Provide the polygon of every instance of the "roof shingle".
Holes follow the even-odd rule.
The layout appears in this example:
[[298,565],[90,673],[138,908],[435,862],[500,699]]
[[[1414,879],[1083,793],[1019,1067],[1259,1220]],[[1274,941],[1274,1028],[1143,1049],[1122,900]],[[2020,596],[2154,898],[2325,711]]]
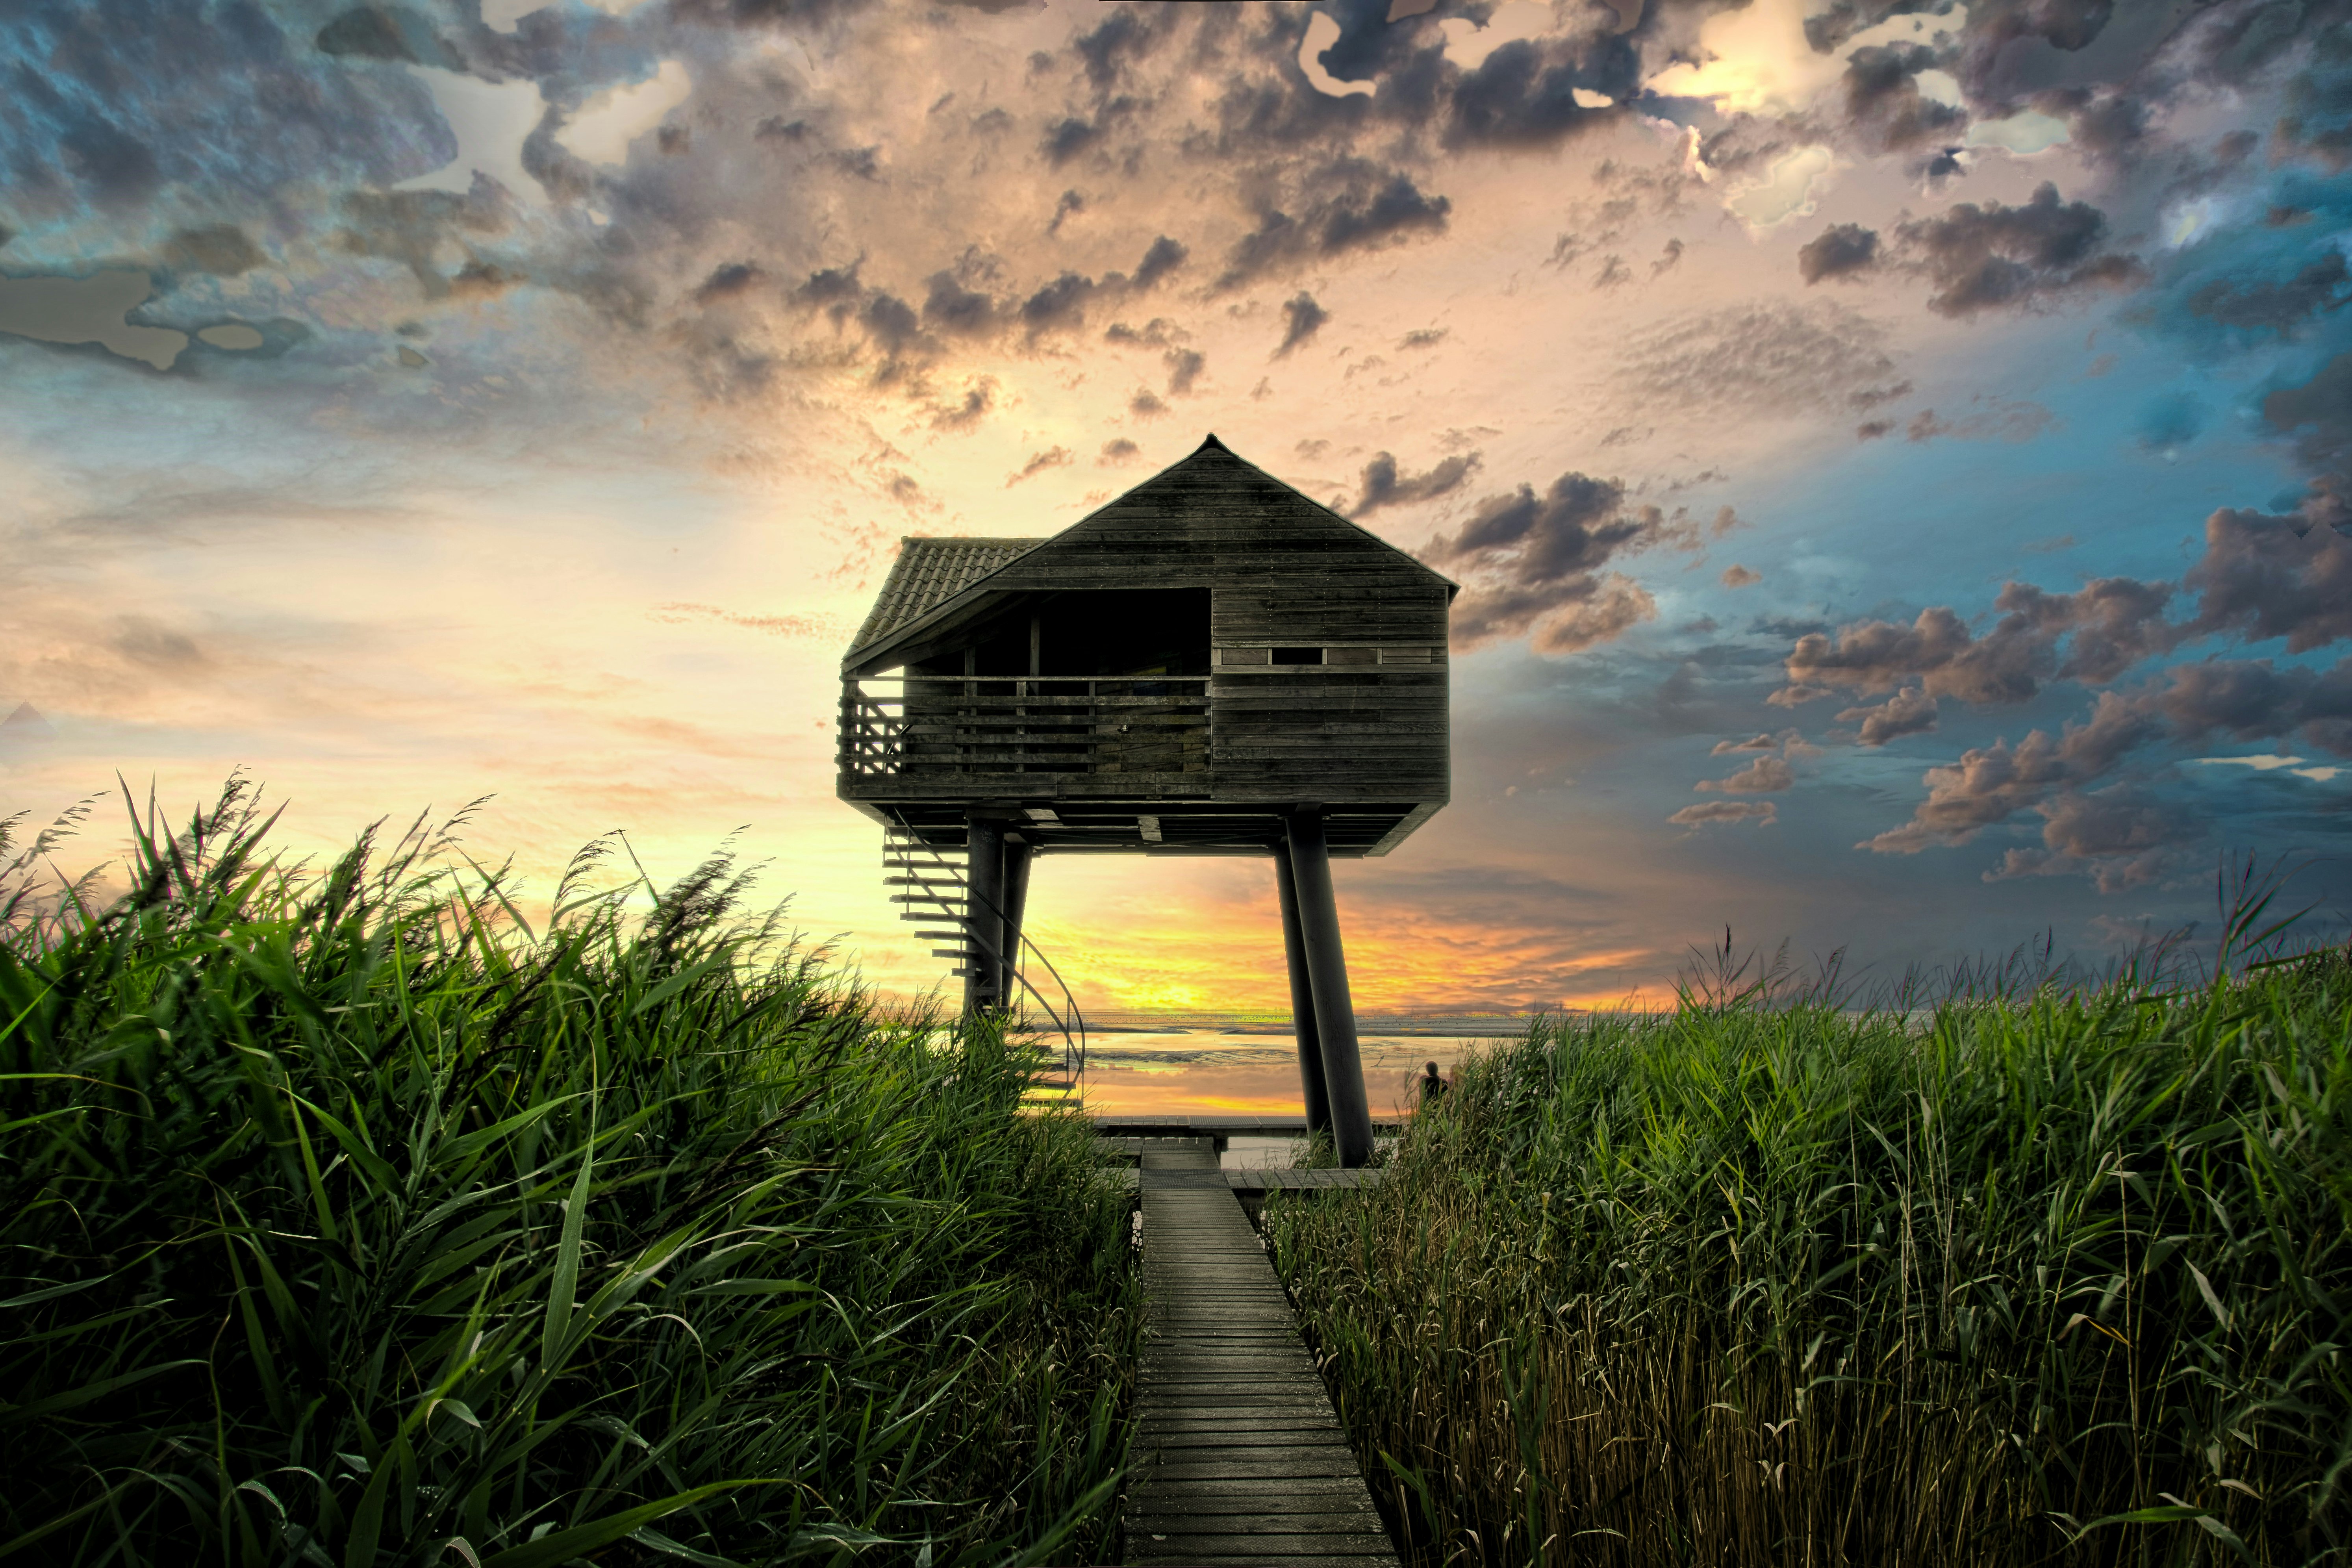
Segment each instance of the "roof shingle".
[[911,536],[902,539],[901,551],[866,619],[853,639],[852,653],[916,619],[975,582],[1045,541],[1039,539]]

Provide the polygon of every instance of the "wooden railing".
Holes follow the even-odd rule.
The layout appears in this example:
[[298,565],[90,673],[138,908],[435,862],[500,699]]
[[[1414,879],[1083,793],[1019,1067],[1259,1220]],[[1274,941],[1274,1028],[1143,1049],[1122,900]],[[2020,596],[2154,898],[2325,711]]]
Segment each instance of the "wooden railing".
[[845,776],[878,777],[982,773],[1174,773],[1205,771],[1210,763],[1211,733],[1206,677],[1035,677],[1008,678],[913,676],[846,679],[842,701],[838,765]]

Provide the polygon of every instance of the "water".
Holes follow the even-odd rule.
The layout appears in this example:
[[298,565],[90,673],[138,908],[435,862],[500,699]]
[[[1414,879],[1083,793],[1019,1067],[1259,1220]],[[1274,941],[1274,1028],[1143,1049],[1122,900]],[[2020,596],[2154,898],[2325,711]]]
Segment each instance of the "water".
[[[1181,1031],[1090,1034],[1084,1093],[1087,1110],[1095,1115],[1177,1117],[1195,1115],[1305,1116],[1295,1042],[1289,1036]],[[1368,1035],[1359,1040],[1369,1106],[1375,1120],[1409,1116],[1420,1098],[1413,1081],[1429,1060],[1449,1074],[1465,1053],[1501,1042]],[[1277,1137],[1261,1141],[1282,1158],[1266,1163],[1286,1164],[1290,1138]]]

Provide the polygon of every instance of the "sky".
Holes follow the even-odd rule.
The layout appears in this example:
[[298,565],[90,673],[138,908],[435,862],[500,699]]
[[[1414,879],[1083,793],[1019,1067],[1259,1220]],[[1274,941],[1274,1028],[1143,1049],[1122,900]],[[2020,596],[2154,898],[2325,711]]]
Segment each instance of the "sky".
[[[239,769],[278,804],[286,857],[323,859],[371,822],[465,809],[467,852],[512,864],[533,910],[580,845],[616,829],[656,883],[727,847],[877,987],[914,995],[948,982],[884,900],[878,828],[833,798],[837,664],[904,535],[1049,535],[1216,436],[1238,454],[1453,576],[1454,802],[1391,856],[1335,869],[1359,1007],[1403,1010],[1656,1005],[1718,942],[1885,979],[2037,943],[2095,966],[2175,930],[2210,944],[2219,867],[2284,864],[2316,933],[2352,910],[2352,5],[2341,0],[1748,0],[1124,4],[1092,0],[449,0],[353,8],[250,0],[54,0],[0,26],[0,805],[23,834],[99,795],[60,871],[121,857],[124,790],[182,818]],[[1089,1007],[1262,1010],[1286,1002],[1270,862],[1043,858],[1030,929]]]

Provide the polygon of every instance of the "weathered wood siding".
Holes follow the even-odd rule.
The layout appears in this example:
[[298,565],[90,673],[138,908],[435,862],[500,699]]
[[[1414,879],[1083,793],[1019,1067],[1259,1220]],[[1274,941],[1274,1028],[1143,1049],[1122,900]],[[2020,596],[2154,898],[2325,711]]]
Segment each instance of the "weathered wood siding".
[[[1103,508],[986,579],[991,593],[1045,593],[1085,589],[1207,587],[1211,592],[1213,765],[1209,784],[1214,799],[1242,801],[1444,801],[1450,794],[1446,616],[1451,584],[1429,568],[1217,447],[1208,447]],[[1343,650],[1364,662],[1307,666],[1229,662],[1235,654],[1297,646]],[[1426,663],[1382,662],[1382,654],[1425,658]]]

